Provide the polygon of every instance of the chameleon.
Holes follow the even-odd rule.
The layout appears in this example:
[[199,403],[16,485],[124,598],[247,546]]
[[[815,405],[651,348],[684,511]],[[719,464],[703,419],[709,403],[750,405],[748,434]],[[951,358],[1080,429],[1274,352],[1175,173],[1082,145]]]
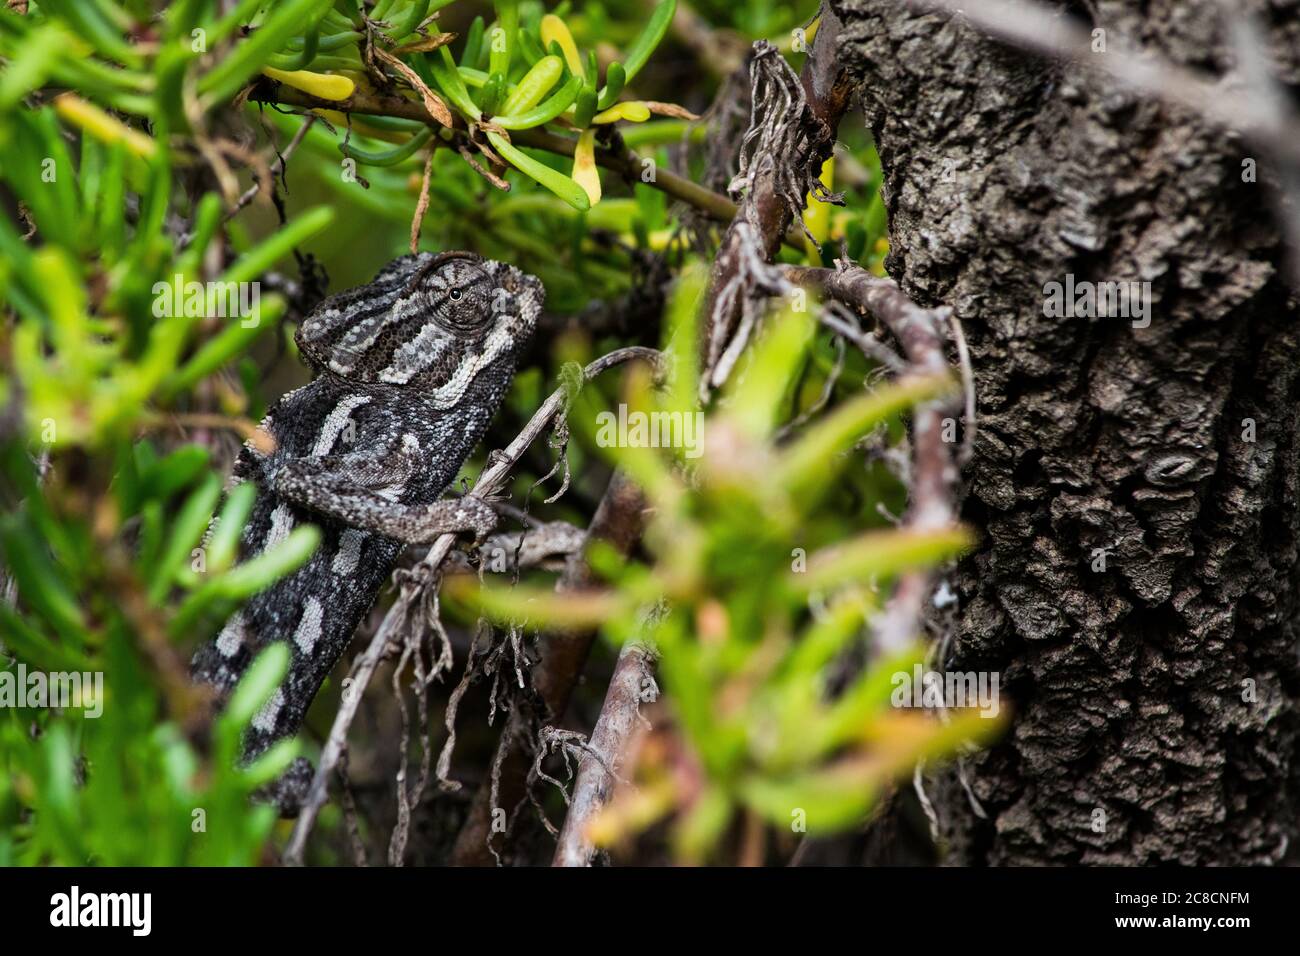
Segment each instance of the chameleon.
[[[278,398],[259,426],[272,442],[247,442],[236,459],[227,488],[251,480],[259,491],[238,545],[244,560],[281,542],[295,526],[311,522],[321,530],[320,544],[307,563],[247,601],[191,659],[191,678],[214,689],[219,703],[226,699],[256,654],[273,641],[288,642],[292,658],[285,679],[252,721],[244,741],[244,760],[254,759],[278,740],[296,733],[313,699],[374,602],[405,544],[427,543],[443,532],[473,532],[478,541],[497,524],[494,509],[480,498],[440,498],[483,435],[512,380],[518,360],[531,339],[545,297],[541,281],[511,266],[466,252],[408,255],[386,265],[368,284],[330,296],[302,321],[294,336],[301,357],[316,375],[310,383]],[[310,783],[311,765],[301,757],[264,796],[293,816]]]

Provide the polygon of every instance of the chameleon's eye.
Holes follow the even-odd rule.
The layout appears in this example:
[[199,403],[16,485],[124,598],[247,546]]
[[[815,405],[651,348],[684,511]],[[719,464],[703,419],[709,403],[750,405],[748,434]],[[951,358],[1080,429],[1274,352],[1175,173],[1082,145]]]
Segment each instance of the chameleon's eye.
[[488,272],[477,263],[458,259],[450,262],[430,276],[424,288],[426,308],[442,327],[455,333],[477,335],[490,325],[493,317],[491,307],[492,280]]

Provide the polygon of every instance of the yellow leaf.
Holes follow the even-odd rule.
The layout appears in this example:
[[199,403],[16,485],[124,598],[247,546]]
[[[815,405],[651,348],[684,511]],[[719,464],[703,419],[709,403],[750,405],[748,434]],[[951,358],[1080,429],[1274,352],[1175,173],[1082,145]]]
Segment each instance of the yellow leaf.
[[96,138],[106,143],[123,142],[132,153],[143,158],[151,158],[156,151],[157,145],[154,139],[127,126],[98,107],[70,93],[65,93],[55,98],[54,105],[58,115],[81,128]]
[[572,178],[583,188],[593,206],[601,200],[601,185],[594,154],[595,129],[588,129],[580,134],[575,150]]
[[551,42],[556,41],[560,47],[570,71],[574,74],[585,79],[584,67],[569,29],[563,19],[553,14],[547,14],[541,18],[540,29],[543,48],[549,51]]
[[326,74],[309,71],[284,71],[266,66],[261,72],[272,79],[320,98],[330,100],[344,100],[350,97],[355,89],[355,83],[347,77],[337,74]]
[[651,113],[646,104],[638,101],[627,101],[618,103],[606,110],[593,116],[591,124],[607,124],[622,120],[634,122],[644,122],[649,119]]

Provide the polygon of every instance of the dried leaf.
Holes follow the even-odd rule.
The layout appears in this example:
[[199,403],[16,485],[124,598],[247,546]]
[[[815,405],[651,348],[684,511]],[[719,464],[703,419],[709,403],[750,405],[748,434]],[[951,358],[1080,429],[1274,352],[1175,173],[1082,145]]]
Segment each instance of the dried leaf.
[[692,121],[700,120],[700,116],[677,104],[655,101],[640,101],[652,114]]
[[451,112],[444,102],[430,89],[413,69],[389,52],[377,48],[373,51],[377,57],[394,67],[420,95],[426,108],[432,117],[445,127],[451,128],[454,122]]
[[402,54],[428,52],[436,50],[457,38],[458,34],[454,33],[440,33],[429,37],[393,48],[392,53],[398,55]]

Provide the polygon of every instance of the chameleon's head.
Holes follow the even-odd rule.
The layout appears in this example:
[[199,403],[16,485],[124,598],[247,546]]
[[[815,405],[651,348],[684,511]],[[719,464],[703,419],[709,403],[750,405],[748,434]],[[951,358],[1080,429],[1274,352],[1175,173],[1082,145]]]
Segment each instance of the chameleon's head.
[[527,347],[542,307],[544,292],[541,281],[507,264],[486,260],[466,251],[401,257],[384,268],[370,284],[329,298],[303,322],[295,336],[301,353],[310,364],[352,381],[408,386],[432,398],[440,408],[454,408],[480,373],[511,375],[518,355]]

